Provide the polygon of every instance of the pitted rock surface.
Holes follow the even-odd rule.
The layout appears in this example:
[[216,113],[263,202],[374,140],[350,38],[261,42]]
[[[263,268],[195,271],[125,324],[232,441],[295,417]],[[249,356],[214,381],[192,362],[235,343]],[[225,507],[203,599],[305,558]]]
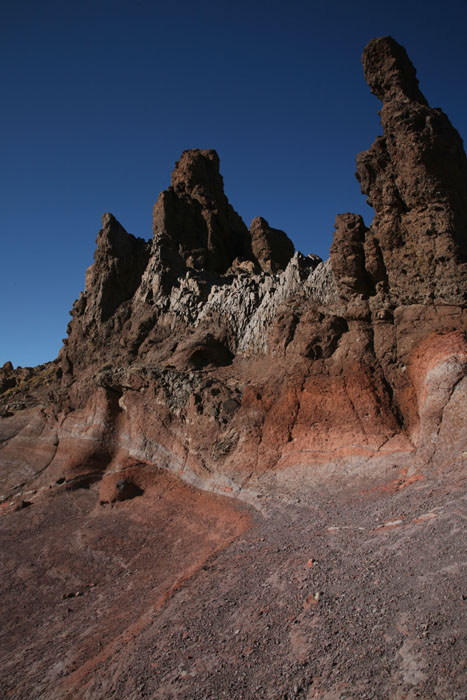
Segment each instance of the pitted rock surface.
[[378,137],[371,148],[357,156],[357,174],[362,190],[376,214],[366,238],[367,269],[375,274],[374,282],[394,305],[418,303],[466,304],[467,220],[467,160],[460,136],[440,109],[431,109],[418,88],[415,70],[403,49],[391,37],[371,41],[363,53],[364,72],[372,90],[383,102],[381,117],[383,136]]
[[[177,470],[182,462],[197,476],[206,472],[236,480],[240,475],[278,465],[366,452],[374,454],[389,442],[399,449],[417,449],[421,407],[414,376],[418,346],[430,338],[465,332],[466,265],[464,255],[467,226],[467,162],[460,138],[442,111],[430,108],[419,89],[415,71],[404,49],[389,37],[371,41],[363,53],[364,73],[373,92],[383,100],[381,115],[384,132],[370,149],[357,157],[357,176],[376,213],[369,229],[358,214],[338,214],[329,262],[295,252],[288,236],[257,216],[249,230],[227,200],[215,150],[186,150],[174,168],[170,187],[160,195],[154,209],[154,237],[150,244],[127,233],[111,214],[104,215],[93,266],[87,271],[85,291],[74,305],[67,338],[60,354],[61,385],[53,393],[53,413],[60,414],[63,437],[51,467],[76,473],[82,448],[87,471],[136,455],[150,461],[164,453],[164,464]],[[219,383],[224,402],[234,401],[239,410],[223,413],[213,399]],[[168,370],[179,377],[169,398],[162,380]],[[188,379],[200,372],[210,372],[210,384]],[[136,430],[144,431],[144,449],[134,446],[141,443]],[[220,453],[212,444],[225,445]]]

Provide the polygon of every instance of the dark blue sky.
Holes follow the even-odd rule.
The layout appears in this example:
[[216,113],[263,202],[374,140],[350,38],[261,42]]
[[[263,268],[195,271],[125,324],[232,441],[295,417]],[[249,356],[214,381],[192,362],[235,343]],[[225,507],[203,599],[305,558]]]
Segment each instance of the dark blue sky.
[[467,137],[467,93],[464,85],[467,66],[467,0],[380,3],[309,0],[189,1],[127,0],[18,0],[0,5],[1,134],[0,228],[2,247],[0,285],[0,365],[7,360],[27,367],[56,357],[69,320],[68,311],[84,285],[84,271],[91,263],[102,212],[111,211],[129,232],[150,238],[152,207],[160,191],[168,186],[174,163],[186,147],[216,148],[220,156],[227,197],[248,225],[254,216],[264,216],[272,226],[285,229],[300,250],[327,257],[336,213],[347,211],[361,212],[368,224],[373,216],[354,177],[356,153],[369,147],[380,130],[377,112],[379,105],[364,82],[360,61],[361,50],[372,37],[390,34],[405,46],[418,71],[421,88],[432,106],[441,106],[463,137]]

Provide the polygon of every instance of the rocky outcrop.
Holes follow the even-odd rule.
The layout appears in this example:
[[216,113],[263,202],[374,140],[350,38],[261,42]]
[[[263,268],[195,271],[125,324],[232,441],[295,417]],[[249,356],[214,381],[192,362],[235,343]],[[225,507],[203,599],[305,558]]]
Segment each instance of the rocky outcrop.
[[98,234],[94,264],[86,270],[85,290],[74,304],[71,314],[73,318],[68,328],[68,337],[64,342],[64,347],[61,353],[61,361],[66,372],[78,372],[92,364],[104,347],[111,342],[112,333],[116,330],[114,320],[122,315],[139,286],[149,258],[149,246],[144,240],[126,232],[124,228],[109,212],[102,216],[102,228]]
[[57,360],[34,367],[19,367],[14,368],[11,362],[6,362],[0,369],[0,416],[7,417],[14,413],[22,410],[54,401],[55,397],[53,390],[62,374]]
[[460,136],[440,109],[431,109],[419,89],[415,71],[404,49],[393,38],[385,37],[371,41],[363,53],[363,65],[366,79],[372,91],[383,103],[380,114],[383,132],[370,149],[357,157],[357,174],[362,191],[375,211],[375,217],[365,241],[366,266],[377,288],[393,305],[420,303],[466,304],[467,244],[467,160]]
[[[160,195],[154,208],[154,235],[150,244],[127,233],[111,214],[105,214],[93,264],[87,273],[85,290],[74,306],[50,408],[40,421],[58,420],[58,443],[47,473],[57,479],[96,478],[133,460],[169,469],[204,484],[243,483],[247,477],[284,466],[313,468],[321,463],[415,453],[428,434],[433,436],[436,410],[459,422],[459,411],[445,409],[462,373],[466,291],[467,165],[460,137],[440,110],[430,108],[419,89],[415,71],[404,49],[389,37],[371,41],[363,55],[364,71],[371,89],[382,101],[383,133],[368,151],[357,156],[357,177],[376,214],[369,228],[358,214],[339,214],[329,262],[295,252],[288,236],[258,216],[248,229],[225,197],[216,151],[196,149],[184,152],[175,167],[169,188]],[[443,401],[437,403],[426,397],[437,390],[434,380],[425,385],[427,348],[438,347],[435,376],[444,376]],[[3,371],[8,384],[11,369]]]
[[250,238],[245,224],[229,203],[224,193],[222,176],[219,171],[219,158],[214,150],[193,149],[184,151],[172,174],[171,186],[159,196],[154,208],[153,219],[153,230],[155,238],[164,235],[189,269],[204,270],[219,273],[225,273],[236,259],[253,261]]
[[365,225],[362,216],[350,213],[337,215],[335,226],[336,230],[330,252],[333,273],[342,299],[349,301],[354,295],[361,295],[367,298],[373,291],[372,279],[368,273],[366,267],[364,244],[368,229]]
[[[460,138],[442,111],[428,107],[405,50],[389,37],[371,41],[362,58],[370,89],[382,100],[383,135],[357,159],[357,177],[376,214],[369,227],[357,213],[339,214],[329,261],[295,252],[286,234],[257,217],[248,230],[225,197],[217,154],[211,150],[185,150],[154,210],[154,237],[149,243],[128,234],[110,213],[105,215],[83,294],[73,307],[67,338],[57,361],[35,368],[0,368],[0,510],[5,664],[2,683],[8,696],[62,698],[211,697],[435,697],[450,700],[466,685],[461,617],[464,586],[461,531],[465,492],[467,368],[466,256],[467,168]],[[247,503],[254,518],[247,517],[239,502]]]
[[18,380],[17,375],[11,362],[7,361],[0,369],[0,393],[4,394],[3,393],[9,389],[15,387]]
[[286,268],[288,263],[294,254],[295,250],[292,242],[284,231],[277,229],[271,228],[266,220],[261,217],[255,217],[250,224],[250,229],[252,250],[262,270],[267,273],[273,273]]

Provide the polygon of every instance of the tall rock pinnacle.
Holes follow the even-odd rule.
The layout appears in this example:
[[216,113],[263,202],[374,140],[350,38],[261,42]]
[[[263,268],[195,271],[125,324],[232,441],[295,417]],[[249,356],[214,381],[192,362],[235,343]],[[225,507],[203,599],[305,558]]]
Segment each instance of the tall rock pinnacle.
[[362,57],[365,78],[373,94],[384,102],[397,98],[404,98],[427,105],[427,101],[419,89],[415,69],[407,54],[406,50],[391,37],[382,37],[371,41],[364,50]]
[[384,103],[380,111],[383,133],[368,150],[357,155],[357,177],[376,215],[362,245],[365,251],[365,265],[376,291],[389,295],[390,303],[420,303],[437,299],[444,303],[461,303],[466,301],[467,221],[467,160],[460,136],[441,109],[431,109],[419,89],[415,69],[403,48],[391,36],[372,40],[364,50],[362,58],[365,76],[372,91]]
[[219,158],[214,150],[193,149],[184,151],[172,174],[171,187],[161,193],[154,207],[153,220],[154,237],[163,234],[171,243],[188,268],[224,273],[229,269],[236,258],[253,260],[250,237],[247,227],[232,207],[224,193],[223,180],[219,170]]

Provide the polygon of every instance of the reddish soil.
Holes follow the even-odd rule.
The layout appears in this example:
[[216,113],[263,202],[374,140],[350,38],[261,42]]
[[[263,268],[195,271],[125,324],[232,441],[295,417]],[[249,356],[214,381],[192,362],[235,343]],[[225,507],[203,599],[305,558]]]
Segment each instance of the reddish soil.
[[304,482],[298,492],[294,484],[287,498],[268,491],[244,491],[243,496],[257,507],[188,487],[166,473],[158,472],[142,496],[101,506],[97,484],[70,492],[60,485],[31,497],[32,506],[13,512],[5,507],[0,522],[2,529],[2,686],[4,698],[88,699],[252,699],[321,698],[325,700],[441,698],[459,700],[467,698],[465,551],[465,479],[459,466],[437,475],[432,470],[407,477],[404,468],[388,467],[326,479],[318,489]]
[[[5,504],[0,522],[2,533],[1,570],[2,630],[1,634],[2,672],[2,698],[82,697],[102,667],[124,648],[131,648],[140,634],[160,613],[170,599],[209,559],[250,526],[249,515],[227,499],[194,489],[164,472],[156,472],[151,485],[141,496],[123,502],[101,505],[96,486],[66,491],[64,486],[55,486],[45,498],[40,496],[30,506],[15,512]],[[97,697],[99,691],[94,690],[89,697]]]

